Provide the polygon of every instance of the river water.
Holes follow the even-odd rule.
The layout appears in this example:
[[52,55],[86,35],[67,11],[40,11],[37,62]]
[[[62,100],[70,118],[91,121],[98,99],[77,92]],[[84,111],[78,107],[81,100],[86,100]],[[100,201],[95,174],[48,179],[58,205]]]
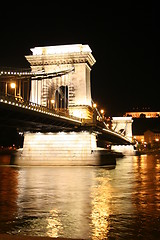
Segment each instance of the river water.
[[[141,156],[128,156],[118,160],[115,168],[95,167],[19,167],[8,165],[4,165],[6,159],[3,159],[3,163],[0,167],[0,233],[37,236],[42,236],[87,239],[159,239],[160,233],[160,155],[143,155]],[[7,158],[7,156],[2,157]]]

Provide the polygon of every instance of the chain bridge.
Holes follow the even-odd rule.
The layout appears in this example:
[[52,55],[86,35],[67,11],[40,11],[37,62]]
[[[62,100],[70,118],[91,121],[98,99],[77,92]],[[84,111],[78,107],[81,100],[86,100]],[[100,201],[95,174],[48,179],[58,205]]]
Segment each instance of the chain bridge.
[[[31,50],[33,54],[25,57],[30,64],[30,69],[0,68],[0,124],[15,127],[20,131],[24,133],[24,142],[23,149],[18,158],[18,164],[31,164],[35,165],[39,164],[50,165],[99,165],[97,158],[104,148],[104,146],[99,149],[98,142],[102,142],[114,145],[132,146],[132,135],[131,131],[132,121],[130,118],[113,121],[114,130],[108,127],[103,116],[99,112],[94,103],[91,96],[91,84],[90,73],[92,67],[96,62],[88,45],[77,44],[69,45],[42,47],[36,47]],[[124,132],[117,128],[117,124],[122,127],[122,122],[126,124],[127,128],[123,127]],[[47,157],[45,164],[42,160]],[[67,160],[67,156],[73,160]]]

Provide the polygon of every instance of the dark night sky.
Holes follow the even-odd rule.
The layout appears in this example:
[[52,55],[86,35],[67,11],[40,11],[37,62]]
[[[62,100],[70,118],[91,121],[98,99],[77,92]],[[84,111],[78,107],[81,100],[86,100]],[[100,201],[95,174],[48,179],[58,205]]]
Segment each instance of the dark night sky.
[[0,44],[0,66],[27,67],[29,66],[24,56],[30,54],[30,48],[38,46],[45,46],[80,43],[89,45],[96,60],[96,64],[93,67],[91,76],[92,80],[92,98],[101,107],[103,107],[108,114],[116,116],[130,110],[133,107],[149,107],[153,110],[159,110],[159,74],[158,70],[159,64],[159,35],[158,8],[155,6],[140,3],[140,0],[137,4],[133,1],[128,1],[127,5],[121,2],[118,6],[115,2],[109,5],[104,0],[99,6],[95,0],[91,5],[85,1],[73,1],[68,5],[63,2],[55,4],[55,2],[48,4],[44,2],[33,8],[29,3],[21,7],[21,9],[14,6],[10,6],[8,11],[1,15]]

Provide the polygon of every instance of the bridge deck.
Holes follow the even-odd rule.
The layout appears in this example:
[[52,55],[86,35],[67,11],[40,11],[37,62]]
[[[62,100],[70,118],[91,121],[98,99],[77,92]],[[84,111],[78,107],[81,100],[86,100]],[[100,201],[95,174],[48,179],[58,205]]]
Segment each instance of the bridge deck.
[[83,120],[70,115],[66,112],[59,111],[54,109],[50,109],[40,105],[33,103],[25,101],[20,101],[13,97],[5,96],[0,96],[0,125],[11,126],[17,128],[21,131],[29,131],[38,132],[36,131],[45,132],[70,131],[86,131],[95,132],[99,139],[115,144],[121,144],[125,145],[127,144],[131,144],[130,140],[129,140],[124,136],[110,129],[108,129],[104,126],[103,122],[93,122],[92,120],[88,121],[81,121]]
[[0,123],[5,125],[7,124],[16,127],[20,127],[25,130],[35,130],[35,131],[43,129],[47,129],[54,130],[58,128],[61,129],[70,129],[81,125],[81,119],[75,117],[70,115],[66,112],[57,110],[50,109],[40,105],[33,103],[25,101],[21,102],[17,100],[13,97],[4,96],[0,96]]

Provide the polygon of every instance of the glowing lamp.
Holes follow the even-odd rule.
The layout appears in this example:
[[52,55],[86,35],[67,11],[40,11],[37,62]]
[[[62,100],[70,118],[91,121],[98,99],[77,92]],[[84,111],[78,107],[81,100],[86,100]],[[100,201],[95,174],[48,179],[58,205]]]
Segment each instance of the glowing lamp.
[[15,89],[16,85],[15,83],[11,83],[11,85],[10,85],[12,89]]
[[100,110],[101,114],[104,114],[104,110],[102,109]]
[[94,102],[93,107],[96,108],[97,106],[96,102],[95,104]]

